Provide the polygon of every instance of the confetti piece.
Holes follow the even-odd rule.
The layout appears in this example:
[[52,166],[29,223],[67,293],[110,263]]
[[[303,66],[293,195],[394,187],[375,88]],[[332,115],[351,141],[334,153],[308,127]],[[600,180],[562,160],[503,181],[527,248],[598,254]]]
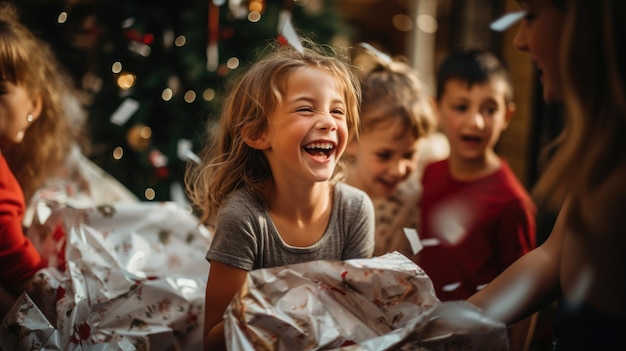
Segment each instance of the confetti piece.
[[526,11],[515,12],[506,14],[501,17],[495,21],[491,23],[490,28],[495,31],[504,31],[519,20],[526,15]]

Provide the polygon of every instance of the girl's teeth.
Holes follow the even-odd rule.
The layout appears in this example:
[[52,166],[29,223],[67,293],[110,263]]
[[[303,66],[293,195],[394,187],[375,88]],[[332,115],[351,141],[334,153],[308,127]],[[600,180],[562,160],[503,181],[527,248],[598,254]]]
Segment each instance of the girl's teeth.
[[313,143],[305,146],[305,148],[310,149],[332,149],[332,147],[333,147],[331,143]]

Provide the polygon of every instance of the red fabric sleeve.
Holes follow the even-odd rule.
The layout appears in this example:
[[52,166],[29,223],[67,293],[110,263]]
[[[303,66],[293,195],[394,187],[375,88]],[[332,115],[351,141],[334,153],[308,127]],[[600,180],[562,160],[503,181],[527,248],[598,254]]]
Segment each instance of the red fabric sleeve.
[[498,252],[502,266],[501,269],[503,270],[519,258],[536,247],[535,206],[531,203],[518,200],[510,202],[504,207],[499,220],[499,229],[496,231]]
[[42,258],[29,240],[25,236],[23,232],[22,222],[25,206],[22,192],[17,181],[11,172],[3,156],[0,154],[0,284],[6,286],[10,286],[15,283],[31,277],[39,270],[47,266],[47,262]]

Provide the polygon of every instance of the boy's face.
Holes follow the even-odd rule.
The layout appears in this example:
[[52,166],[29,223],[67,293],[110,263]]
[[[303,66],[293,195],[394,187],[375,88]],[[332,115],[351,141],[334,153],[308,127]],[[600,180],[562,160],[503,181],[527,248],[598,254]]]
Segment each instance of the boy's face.
[[345,153],[352,159],[347,164],[347,183],[364,191],[372,198],[386,198],[392,195],[401,181],[405,180],[416,167],[416,157],[417,141],[410,132],[407,132],[402,123],[398,121],[375,126],[369,130],[362,132],[357,140],[351,141]]
[[489,82],[475,84],[469,87],[465,81],[453,79],[445,83],[443,93],[437,104],[437,112],[440,124],[449,141],[451,158],[467,162],[481,162],[495,154],[493,149],[503,131],[508,125],[514,109],[512,103],[507,104],[505,98],[507,90],[507,83],[501,79],[496,79]]

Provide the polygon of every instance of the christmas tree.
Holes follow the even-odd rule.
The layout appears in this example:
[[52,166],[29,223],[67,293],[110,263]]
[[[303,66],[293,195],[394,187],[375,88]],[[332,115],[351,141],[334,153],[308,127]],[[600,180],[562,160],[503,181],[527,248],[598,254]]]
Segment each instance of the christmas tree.
[[[332,44],[338,38],[349,38],[349,28],[342,21],[331,0],[187,0],[167,1],[127,0],[69,0],[56,3],[47,2],[45,15],[41,11],[42,0],[21,4],[26,15],[31,11],[39,13],[36,23],[44,23],[42,16],[47,16],[47,23],[54,21],[54,31],[45,28],[49,41],[57,41],[53,46],[65,48],[69,45],[80,51],[81,55],[68,55],[67,49],[59,55],[78,76],[76,81],[93,96],[88,107],[91,142],[90,158],[119,180],[142,200],[184,200],[183,185],[184,170],[187,162],[193,162],[195,153],[205,142],[205,127],[208,120],[218,118],[220,97],[224,94],[225,84],[234,71],[244,68],[255,60],[258,50],[267,40],[280,38],[279,24],[288,16],[298,33],[324,44]],[[75,66],[79,60],[82,71],[78,72]]]

